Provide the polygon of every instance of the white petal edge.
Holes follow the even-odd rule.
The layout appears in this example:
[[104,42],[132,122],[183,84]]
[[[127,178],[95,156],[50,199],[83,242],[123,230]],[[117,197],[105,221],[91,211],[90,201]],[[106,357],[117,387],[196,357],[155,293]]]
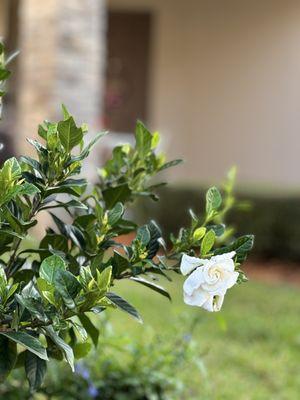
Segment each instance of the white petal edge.
[[215,262],[214,263],[226,260],[232,259],[236,254],[235,250],[230,252],[218,255],[211,257],[211,261]]
[[187,254],[183,254],[181,261],[180,270],[181,272],[184,276],[188,274],[194,270],[196,268],[202,265],[204,260],[202,260],[199,258],[188,256]]

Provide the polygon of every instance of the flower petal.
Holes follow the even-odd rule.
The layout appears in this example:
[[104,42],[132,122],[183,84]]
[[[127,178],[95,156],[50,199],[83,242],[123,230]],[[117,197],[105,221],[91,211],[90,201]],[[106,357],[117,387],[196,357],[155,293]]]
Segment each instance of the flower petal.
[[228,286],[227,281],[220,280],[213,284],[208,284],[206,283],[201,285],[202,289],[209,293],[211,295],[222,295],[227,292]]
[[188,295],[185,291],[184,294],[184,302],[189,305],[202,307],[201,306],[208,300],[208,294],[203,291],[204,290],[198,289],[193,291],[192,295]]
[[228,273],[228,278],[226,279],[226,283],[227,289],[230,288],[236,284],[239,274],[237,271],[234,271],[229,274]]
[[183,275],[187,275],[188,274],[196,268],[200,266],[204,260],[202,260],[199,258],[188,256],[187,254],[183,254],[181,261],[181,263],[180,270]]
[[212,312],[214,311],[213,304],[214,297],[211,294],[207,299],[207,301],[206,302],[202,304],[202,308],[206,310],[207,311]]
[[227,271],[232,272],[234,271],[235,267],[234,261],[231,259],[224,259],[226,260],[221,260],[223,261],[219,264],[219,262],[216,263],[217,265],[221,265],[223,270]]
[[214,296],[210,296],[206,302],[201,307],[210,312],[216,312],[220,311],[221,308],[224,300],[224,295],[218,295]]
[[213,261],[215,263],[226,260],[229,260],[233,258],[236,254],[235,250],[230,252],[226,253],[219,255],[218,255],[211,257],[211,261]]
[[192,295],[192,294],[194,290],[199,288],[204,281],[203,275],[203,271],[202,267],[199,267],[195,270],[197,271],[192,272],[189,277],[185,280],[183,287],[184,292],[188,294],[188,295]]

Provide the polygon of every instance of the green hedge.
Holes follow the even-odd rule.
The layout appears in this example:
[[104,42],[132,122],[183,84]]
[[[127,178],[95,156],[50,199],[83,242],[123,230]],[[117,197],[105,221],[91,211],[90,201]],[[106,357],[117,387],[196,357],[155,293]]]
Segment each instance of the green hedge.
[[[237,233],[241,234],[250,233],[254,233],[256,238],[253,256],[262,259],[275,259],[293,261],[300,261],[300,196],[282,197],[267,195],[246,195],[240,192],[236,197],[241,200],[249,200],[252,206],[248,211],[236,211],[232,212],[228,219],[235,227],[238,227]],[[174,188],[166,187],[159,191],[160,202],[152,202],[148,201],[137,204],[134,208],[136,215],[141,222],[148,221],[151,217],[157,221],[161,226],[165,234],[171,231],[176,233],[181,225],[187,224],[189,220],[189,215],[184,211],[188,208],[192,208],[195,212],[199,212],[204,209],[205,190],[177,187]]]

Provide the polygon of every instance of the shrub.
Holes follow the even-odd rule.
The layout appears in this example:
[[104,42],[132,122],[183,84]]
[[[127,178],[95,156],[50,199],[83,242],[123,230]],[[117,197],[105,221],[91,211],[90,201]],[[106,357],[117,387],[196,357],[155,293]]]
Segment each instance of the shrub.
[[[203,259],[196,259],[197,267],[201,267],[218,255],[230,252],[230,272],[219,271],[224,267],[213,264],[215,278],[219,279],[219,272],[227,281],[221,292],[204,293],[210,303],[211,311],[216,311],[215,304],[237,280],[241,283],[245,278],[240,266],[253,244],[253,236],[245,236],[230,242],[231,230],[224,226],[224,217],[234,204],[232,193],[233,178],[229,178],[224,189],[224,199],[217,188],[211,188],[207,191],[205,217],[201,218],[191,211],[189,227],[181,228],[178,236],[171,235],[172,247],[167,251],[160,229],[153,220],[140,227],[126,216],[127,205],[142,196],[158,200],[154,190],[158,187],[149,181],[161,171],[179,164],[180,160],[166,162],[164,156],[156,152],[159,136],[158,132],[151,134],[141,122],[136,122],[135,146],[125,145],[115,147],[112,156],[100,171],[99,182],[93,186],[80,176],[82,164],[104,132],[99,132],[89,144],[85,143],[86,125],[77,126],[73,117],[63,105],[63,119],[58,122],[46,121],[38,127],[39,140],[27,139],[36,151],[36,157],[22,156],[19,160],[12,158],[5,161],[0,171],[0,300],[0,377],[3,381],[15,367],[24,366],[32,393],[39,388],[43,380],[49,358],[67,361],[74,371],[74,356],[86,356],[91,348],[91,342],[97,347],[99,332],[90,318],[91,314],[100,314],[108,308],[119,308],[141,322],[141,317],[134,307],[113,291],[114,281],[124,279],[130,279],[169,298],[169,294],[152,279],[158,275],[166,275],[169,270],[179,272],[182,254],[187,257],[200,254]],[[30,229],[38,223],[37,217],[41,211],[49,212],[57,228],[47,228],[45,234],[34,248],[27,247],[25,240]],[[129,245],[122,244],[115,238],[130,233],[135,236]],[[1,58],[4,65],[1,69],[6,69],[5,58]],[[7,78],[5,73],[0,79]]]

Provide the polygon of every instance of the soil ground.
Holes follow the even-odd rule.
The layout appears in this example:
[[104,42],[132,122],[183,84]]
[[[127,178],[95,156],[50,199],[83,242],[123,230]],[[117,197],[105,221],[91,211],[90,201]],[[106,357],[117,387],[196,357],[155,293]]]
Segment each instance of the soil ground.
[[300,287],[300,265],[293,263],[286,263],[278,261],[250,261],[245,264],[244,269],[249,279],[260,280],[258,281],[277,283],[284,282],[292,284]]

